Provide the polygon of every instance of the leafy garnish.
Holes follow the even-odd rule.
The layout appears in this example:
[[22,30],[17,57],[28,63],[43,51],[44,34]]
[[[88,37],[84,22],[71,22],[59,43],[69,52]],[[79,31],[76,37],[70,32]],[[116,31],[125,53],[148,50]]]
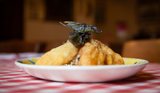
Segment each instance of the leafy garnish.
[[70,32],[69,38],[70,42],[72,42],[76,47],[83,46],[85,43],[90,41],[91,37],[91,33],[98,33],[103,32],[96,27],[96,26],[84,24],[85,23],[81,23],[70,21],[65,21],[62,23],[63,22],[59,22],[66,27],[70,28],[72,31],[73,32]]

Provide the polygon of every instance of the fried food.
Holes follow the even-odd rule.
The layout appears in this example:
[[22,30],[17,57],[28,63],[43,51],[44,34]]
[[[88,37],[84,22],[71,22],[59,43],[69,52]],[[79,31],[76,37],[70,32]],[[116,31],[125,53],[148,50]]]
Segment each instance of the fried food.
[[41,56],[37,62],[36,61],[36,65],[60,65],[69,64],[74,57],[75,57],[78,52],[78,49],[69,41],[66,42],[66,43],[58,47],[53,49]]
[[77,65],[81,66],[100,65],[109,65],[120,64],[124,64],[123,58],[118,54],[116,53],[110,48],[101,42],[97,40],[91,38],[91,33],[100,33],[101,31],[96,27],[92,25],[83,24],[75,22],[67,21],[63,22],[65,23],[61,23],[65,26],[66,26],[73,30],[72,31],[69,36],[68,41],[64,44],[56,48],[54,48],[40,57],[38,61],[37,60],[36,65]]
[[110,48],[99,41],[97,40],[93,40],[92,38],[91,42],[87,42],[80,50],[78,54],[79,56],[80,54],[80,57],[78,65],[104,65],[119,64],[124,64],[123,58],[118,54],[116,53],[111,49]]
[[97,46],[97,44],[92,40],[91,42],[87,42],[80,50],[78,54],[80,55],[80,59],[78,63],[78,65],[104,65],[105,59],[105,55],[101,48],[99,47],[101,46]]
[[119,54],[115,52],[110,48],[106,45],[97,40],[94,41],[99,42],[100,46],[101,46],[102,50],[106,55],[105,65],[106,63],[106,65],[117,64],[124,64],[124,60],[123,59]]
[[[90,42],[85,43],[85,45],[79,49],[74,46],[70,41],[68,41],[64,44],[58,47],[53,49],[46,53],[41,57],[39,59],[36,63],[36,65],[63,65],[67,64],[74,65],[84,66],[97,65],[109,65],[120,64],[124,64],[123,58],[118,54],[116,53],[110,48],[104,44],[97,40],[92,39]],[[76,57],[77,56],[79,57]]]

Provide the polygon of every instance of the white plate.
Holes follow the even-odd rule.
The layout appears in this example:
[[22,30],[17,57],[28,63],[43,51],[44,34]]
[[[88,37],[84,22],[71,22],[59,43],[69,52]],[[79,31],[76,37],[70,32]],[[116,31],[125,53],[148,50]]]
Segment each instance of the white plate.
[[[125,65],[113,65],[95,66],[40,66],[32,64],[28,64],[28,62],[25,62],[32,59],[25,59],[19,60],[15,62],[16,65],[24,70],[24,71],[33,76],[36,77],[43,79],[56,81],[73,82],[102,82],[116,80],[123,79],[134,75],[138,72],[142,70],[148,62],[148,61],[140,59],[130,58],[124,58],[125,62]],[[135,63],[136,61],[136,65]],[[22,62],[24,63],[21,63]]]

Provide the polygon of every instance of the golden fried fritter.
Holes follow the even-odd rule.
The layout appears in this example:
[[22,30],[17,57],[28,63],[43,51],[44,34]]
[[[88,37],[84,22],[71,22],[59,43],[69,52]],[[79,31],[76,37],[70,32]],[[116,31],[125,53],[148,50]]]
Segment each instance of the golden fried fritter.
[[80,58],[79,63],[78,61],[78,65],[104,65],[105,59],[105,54],[102,52],[100,51],[102,51],[100,47],[93,44],[89,42],[87,43],[81,48],[79,52]]
[[104,65],[119,64],[124,64],[123,58],[118,54],[116,53],[111,49],[110,48],[99,41],[98,40],[94,40],[92,39],[91,41],[86,43],[80,50],[78,54],[80,55],[80,59],[78,63],[80,65]]
[[97,40],[95,40],[95,42],[99,42],[100,45],[103,51],[104,53],[105,51],[106,57],[105,64],[109,65],[114,64],[124,64],[124,61],[122,57],[117,53],[116,53],[110,48],[104,44]]
[[[85,43],[85,45],[79,49],[74,46],[70,41],[68,41],[64,44],[58,47],[51,50],[43,55],[39,59],[36,63],[36,65],[60,65],[71,64],[83,66],[98,65],[105,65],[120,64],[124,64],[123,58],[118,54],[114,52],[114,51],[104,44],[97,40],[93,40],[93,39],[89,42]],[[77,55],[79,59],[75,61],[76,57]]]
[[78,49],[69,41],[66,42],[66,43],[58,47],[51,50],[43,55],[39,59],[36,63],[36,65],[62,65],[67,64],[75,57],[78,52]]

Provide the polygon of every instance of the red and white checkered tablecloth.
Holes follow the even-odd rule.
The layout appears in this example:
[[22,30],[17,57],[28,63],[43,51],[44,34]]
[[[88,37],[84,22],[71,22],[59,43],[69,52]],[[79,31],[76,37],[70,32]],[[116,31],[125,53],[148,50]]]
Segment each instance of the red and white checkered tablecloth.
[[160,64],[151,64],[147,65],[145,69],[140,73],[132,77],[122,80],[109,82],[99,83],[73,83],[57,82],[44,80],[33,77],[29,75],[20,69],[15,66],[14,61],[18,58],[35,56],[39,56],[36,54],[28,53],[24,53],[22,54],[1,54],[0,57],[0,93],[160,93]]

